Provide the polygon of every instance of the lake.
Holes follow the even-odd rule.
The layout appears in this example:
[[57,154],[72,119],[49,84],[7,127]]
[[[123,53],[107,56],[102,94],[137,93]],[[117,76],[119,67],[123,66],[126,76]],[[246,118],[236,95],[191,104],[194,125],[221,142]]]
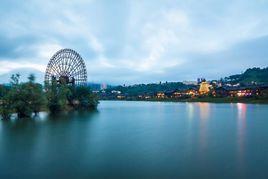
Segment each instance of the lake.
[[97,111],[89,112],[72,112],[53,116],[43,113],[31,120],[20,120],[0,121],[0,178],[24,177],[29,178],[33,177],[56,178],[71,177],[75,178],[102,177],[118,178],[122,177],[143,178],[172,178],[176,177],[189,178],[197,177],[214,178],[268,178],[268,105],[248,104],[179,103],[163,102],[106,101],[101,101]]

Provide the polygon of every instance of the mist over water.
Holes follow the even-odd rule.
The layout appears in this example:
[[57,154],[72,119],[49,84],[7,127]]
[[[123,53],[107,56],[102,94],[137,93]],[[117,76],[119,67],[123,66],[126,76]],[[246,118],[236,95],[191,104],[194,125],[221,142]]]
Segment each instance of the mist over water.
[[31,120],[22,120],[0,121],[0,177],[72,177],[76,178],[83,177],[156,177],[188,177],[235,178],[239,177],[252,178],[265,178],[268,174],[267,168],[268,164],[268,132],[267,105],[247,104],[179,103],[155,102],[108,101],[101,101],[97,111],[87,112],[72,112],[58,115],[53,117],[45,113],[41,113],[39,117]]

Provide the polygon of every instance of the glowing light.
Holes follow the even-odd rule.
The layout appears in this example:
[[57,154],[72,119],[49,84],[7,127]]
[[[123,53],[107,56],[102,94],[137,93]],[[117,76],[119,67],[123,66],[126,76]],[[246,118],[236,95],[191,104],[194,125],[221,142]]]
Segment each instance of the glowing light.
[[209,86],[210,86],[208,82],[203,82],[200,84],[199,93],[201,94],[205,94],[209,93],[210,89],[209,91]]

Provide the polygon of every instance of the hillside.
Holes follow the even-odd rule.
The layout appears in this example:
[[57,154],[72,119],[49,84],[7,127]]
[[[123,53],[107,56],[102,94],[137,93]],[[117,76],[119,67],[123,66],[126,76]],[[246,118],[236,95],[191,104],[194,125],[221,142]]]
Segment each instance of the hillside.
[[254,82],[259,83],[268,83],[268,67],[264,68],[251,68],[247,69],[244,73],[235,75],[232,75],[224,79],[226,80],[235,83],[244,83],[246,84]]
[[189,85],[186,85],[180,82],[168,82],[164,83],[160,83],[144,84],[139,84],[125,87],[121,86],[119,86],[112,88],[106,90],[107,93],[109,93],[113,90],[121,91],[123,94],[127,94],[131,96],[133,96],[143,94],[151,94],[162,91],[173,91],[179,89],[181,90],[186,89],[190,87]]

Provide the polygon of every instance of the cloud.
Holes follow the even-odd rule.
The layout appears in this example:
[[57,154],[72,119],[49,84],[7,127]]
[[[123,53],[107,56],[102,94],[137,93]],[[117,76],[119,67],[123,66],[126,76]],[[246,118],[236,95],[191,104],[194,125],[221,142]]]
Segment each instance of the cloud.
[[0,71],[0,75],[16,69],[25,68],[31,68],[37,70],[45,72],[43,71],[45,71],[45,67],[44,65],[34,64],[29,62],[25,60],[21,60],[23,61],[18,62],[20,63],[16,62],[4,61],[0,61],[0,65],[1,67]]
[[[126,83],[153,82],[161,80],[167,81],[192,80],[198,77],[219,78],[223,75],[242,71],[246,67],[255,66],[267,66],[267,60],[264,55],[267,51],[263,45],[267,43],[268,27],[268,2],[259,0],[255,1],[245,0],[221,0],[217,1],[207,0],[198,3],[194,0],[184,1],[175,0],[143,1],[137,0],[104,1],[100,0],[56,1],[40,1],[32,0],[22,3],[18,0],[11,1],[5,0],[1,2],[0,13],[0,62],[1,66],[0,74],[19,68],[27,67],[43,71],[52,55],[61,48],[71,48],[77,51],[86,62],[90,81],[105,82],[116,84]],[[230,68],[227,64],[232,64]]]

